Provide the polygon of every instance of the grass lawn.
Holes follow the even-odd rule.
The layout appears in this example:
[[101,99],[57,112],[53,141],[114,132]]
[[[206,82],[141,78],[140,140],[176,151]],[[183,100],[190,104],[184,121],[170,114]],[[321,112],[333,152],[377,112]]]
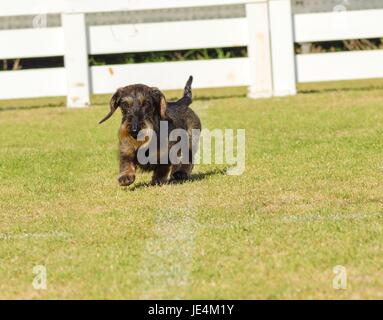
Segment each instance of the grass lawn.
[[[193,109],[200,115],[204,128],[246,128],[246,172],[240,176],[226,176],[224,165],[196,166],[194,180],[183,184],[148,188],[144,183],[150,181],[150,174],[138,174],[135,186],[124,189],[117,185],[117,130],[120,119],[118,115],[100,127],[97,123],[107,112],[107,97],[95,97],[95,107],[81,110],[65,109],[62,98],[0,102],[0,298],[71,298],[75,299],[206,298],[214,299],[295,298],[383,298],[383,80],[323,84],[308,84],[300,87],[300,94],[293,97],[253,100],[246,98],[244,89],[206,90],[197,91]],[[33,269],[37,264],[47,267],[47,289],[38,291],[32,287]],[[347,271],[347,290],[333,289],[333,267],[343,265]]]

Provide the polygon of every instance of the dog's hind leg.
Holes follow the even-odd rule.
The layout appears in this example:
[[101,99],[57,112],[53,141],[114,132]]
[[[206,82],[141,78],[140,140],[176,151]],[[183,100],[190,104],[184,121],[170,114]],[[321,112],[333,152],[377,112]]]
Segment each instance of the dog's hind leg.
[[164,184],[168,182],[168,177],[171,170],[171,165],[165,164],[159,164],[161,165],[157,165],[152,178],[152,185],[160,185]]
[[187,161],[185,159],[185,163],[182,163],[177,165],[173,165],[172,167],[171,178],[178,181],[182,180],[186,180],[190,178],[191,177],[191,173],[194,167],[194,160],[193,162],[194,155],[193,153],[190,149]]
[[188,154],[182,156],[181,164],[175,165],[172,166],[171,178],[175,180],[186,180],[190,178],[192,171],[194,167],[195,160],[195,156],[198,150],[199,145],[200,131],[201,126],[199,122],[194,129],[198,129],[197,131],[191,130],[189,137],[190,141]]

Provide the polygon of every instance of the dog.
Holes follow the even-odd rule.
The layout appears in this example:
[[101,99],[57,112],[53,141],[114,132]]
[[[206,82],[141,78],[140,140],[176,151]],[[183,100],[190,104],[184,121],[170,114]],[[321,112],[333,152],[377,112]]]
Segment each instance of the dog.
[[[169,182],[169,175],[172,180],[183,181],[189,179],[194,165],[194,157],[198,147],[198,142],[201,129],[201,122],[199,118],[190,107],[192,103],[192,86],[193,77],[190,76],[185,86],[183,97],[176,102],[168,102],[162,92],[157,87],[151,87],[141,84],[130,85],[119,89],[115,92],[110,101],[110,111],[99,123],[103,123],[111,117],[119,107],[122,112],[122,121],[118,132],[119,142],[119,151],[120,173],[118,179],[120,186],[130,186],[135,180],[137,167],[147,171],[153,171],[152,185],[161,185]],[[177,155],[182,157],[182,161],[177,163],[171,162],[169,158],[169,150],[176,142],[169,142],[165,147],[161,146],[161,139],[168,137],[174,129],[183,129],[187,136],[188,142],[187,152],[178,151]],[[138,161],[140,149],[150,144],[152,139],[157,139],[157,146],[154,163],[143,164]],[[160,127],[165,124],[167,128],[165,133]],[[146,133],[150,131],[156,133],[151,137]],[[138,139],[142,132],[146,139]]]

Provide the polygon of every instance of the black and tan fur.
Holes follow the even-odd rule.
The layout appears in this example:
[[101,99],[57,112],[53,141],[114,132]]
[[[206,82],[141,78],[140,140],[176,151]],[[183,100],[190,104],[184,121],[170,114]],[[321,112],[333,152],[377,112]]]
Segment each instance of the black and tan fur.
[[[136,168],[139,167],[145,170],[154,171],[152,179],[152,184],[163,184],[167,182],[170,174],[172,179],[179,180],[184,180],[189,179],[193,168],[193,160],[196,150],[196,143],[191,143],[192,137],[191,133],[193,129],[201,129],[201,124],[198,117],[189,106],[192,102],[192,95],[191,86],[193,78],[190,77],[185,87],[184,94],[181,99],[175,102],[167,102],[165,96],[159,89],[140,84],[132,85],[121,88],[112,96],[110,103],[110,112],[100,123],[104,122],[111,117],[118,107],[122,112],[122,120],[118,135],[119,141],[120,174],[118,179],[120,186],[127,186],[135,182]],[[159,129],[160,121],[167,121],[169,130],[169,134],[173,129],[180,128],[186,130],[190,141],[189,157],[189,162],[183,162],[179,165],[165,164],[155,164],[141,165],[137,160],[137,153],[139,148],[149,141],[137,141],[137,135],[140,130],[151,129],[157,134],[158,144],[159,146],[160,133]],[[161,150],[157,148],[157,163],[160,163],[161,157],[168,157],[168,150]],[[169,143],[169,150],[174,143]]]

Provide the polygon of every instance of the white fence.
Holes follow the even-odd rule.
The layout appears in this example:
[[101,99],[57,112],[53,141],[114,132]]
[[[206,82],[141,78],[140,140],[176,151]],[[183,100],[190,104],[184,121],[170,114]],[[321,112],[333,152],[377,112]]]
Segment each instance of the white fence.
[[[308,42],[379,37],[383,36],[383,10],[373,10],[304,14],[292,14],[290,0],[71,0],[10,0],[1,7],[0,17],[49,14],[61,14],[62,27],[0,30],[0,59],[64,56],[65,68],[39,69],[0,72],[0,99],[67,95],[69,107],[82,107],[90,104],[90,94],[113,93],[118,87],[139,82],[157,86],[163,89],[177,89],[182,87],[189,73],[195,76],[195,87],[249,86],[249,96],[256,98],[296,94],[296,82],[303,82],[383,77],[383,50],[294,55],[294,42]],[[86,26],[85,17],[87,13],[151,10],[170,8],[184,8],[243,4],[246,8],[246,17],[236,18],[114,25]],[[227,59],[99,66],[89,67],[88,55],[130,52],[142,52],[206,48],[233,47],[248,46],[248,57]]]

